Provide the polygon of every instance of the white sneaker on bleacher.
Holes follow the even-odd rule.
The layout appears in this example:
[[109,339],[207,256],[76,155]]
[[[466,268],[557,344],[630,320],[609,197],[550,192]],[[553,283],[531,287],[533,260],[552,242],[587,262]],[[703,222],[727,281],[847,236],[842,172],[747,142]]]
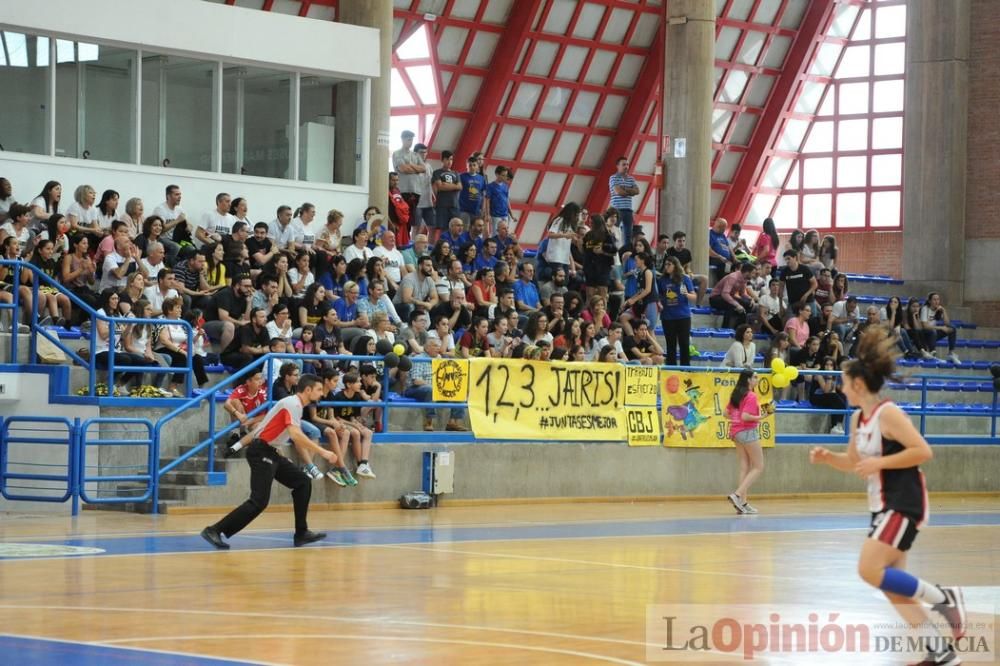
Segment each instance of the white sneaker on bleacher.
[[830,431],[830,434],[839,435],[843,435],[845,432],[844,428],[842,424],[838,423],[833,426]]
[[947,356],[948,361],[957,365],[957,364],[961,364],[961,360],[959,358],[956,353],[952,352]]
[[921,350],[921,354],[924,360],[937,360],[937,358],[934,353],[926,351],[927,350]]

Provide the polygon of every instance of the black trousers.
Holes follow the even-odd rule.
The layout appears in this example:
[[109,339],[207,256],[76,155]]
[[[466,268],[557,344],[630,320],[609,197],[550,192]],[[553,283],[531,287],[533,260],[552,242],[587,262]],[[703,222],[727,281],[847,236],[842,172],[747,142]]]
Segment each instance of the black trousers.
[[246,459],[251,471],[250,488],[250,496],[246,501],[213,526],[229,538],[241,531],[261,513],[265,510],[269,503],[272,485],[272,481],[277,481],[292,490],[296,534],[301,534],[307,531],[307,512],[311,495],[312,481],[307,475],[270,445],[259,439],[254,439],[246,450]]
[[[192,363],[192,367],[198,387],[202,386],[208,382],[208,378],[204,366],[204,362],[203,358],[197,355],[192,355],[191,359]],[[168,355],[171,359],[171,367],[179,368],[187,366],[188,358],[187,354],[183,352],[174,351],[164,347],[155,350],[156,352]],[[184,382],[185,374],[183,373],[173,374],[172,381],[176,384],[180,384]]]
[[666,344],[666,365],[677,365],[677,352],[679,346],[680,358],[680,366],[690,366],[690,344],[691,318],[683,319],[662,319],[661,322]]
[[[838,409],[847,410],[847,401],[844,395],[836,392],[832,393],[825,393],[815,392],[810,395],[809,402],[814,406],[826,409]],[[836,425],[842,423],[844,419],[844,414],[831,414],[831,425]]]
[[734,328],[746,322],[746,311],[750,306],[750,302],[745,299],[737,299],[744,309],[743,313],[738,312],[735,307],[729,303],[721,296],[710,296],[709,301],[711,308],[724,312],[722,328]]

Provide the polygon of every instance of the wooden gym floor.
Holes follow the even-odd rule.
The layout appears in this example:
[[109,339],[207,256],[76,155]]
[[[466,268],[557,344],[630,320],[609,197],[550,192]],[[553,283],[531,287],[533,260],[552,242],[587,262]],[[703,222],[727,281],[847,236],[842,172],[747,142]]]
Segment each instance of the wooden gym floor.
[[[230,551],[213,551],[197,534],[216,515],[151,516],[88,511],[78,518],[15,514],[0,515],[0,664],[150,664],[247,662],[277,664],[495,664],[688,663],[697,659],[693,652],[665,652],[646,630],[647,605],[697,606],[719,616],[740,603],[775,611],[797,604],[818,604],[818,612],[861,608],[872,617],[893,621],[893,609],[857,578],[854,564],[868,524],[863,500],[854,498],[759,501],[760,516],[737,517],[725,500],[441,507],[430,511],[374,510],[310,512],[310,527],[330,533],[327,541],[299,549],[291,548],[291,513],[272,509],[234,539]],[[991,621],[1000,595],[1000,497],[932,496],[932,518],[909,556],[908,568],[927,580],[964,586],[970,609]],[[757,656],[752,663],[902,663],[898,654]],[[715,663],[747,663],[740,654],[703,654]]]

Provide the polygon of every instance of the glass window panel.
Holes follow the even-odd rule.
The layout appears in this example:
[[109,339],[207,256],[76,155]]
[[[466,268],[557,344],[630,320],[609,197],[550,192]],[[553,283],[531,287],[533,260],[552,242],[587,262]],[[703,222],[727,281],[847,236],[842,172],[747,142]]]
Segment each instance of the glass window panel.
[[830,116],[834,115],[834,104],[835,96],[834,87],[828,85],[822,103],[816,114],[822,116]]
[[403,107],[414,106],[416,102],[406,86],[404,82],[401,74],[397,68],[390,68],[390,105],[394,107]]
[[857,16],[859,8],[857,5],[845,4],[838,4],[836,8],[834,20],[829,30],[828,35],[832,37],[846,37],[848,36]]
[[765,38],[765,33],[754,31],[748,31],[744,39],[744,42],[738,57],[738,62],[749,65],[755,64],[764,44]]
[[553,122],[561,120],[571,97],[571,92],[568,88],[554,87],[549,88],[542,107],[538,116],[540,120]]
[[902,156],[899,154],[892,154],[888,155],[876,155],[872,157],[872,186],[896,186],[901,185]]
[[866,194],[862,192],[860,193],[842,193],[837,196],[836,226],[839,228],[856,228],[865,226],[866,219],[865,215],[866,201]]
[[[48,85],[49,68],[36,66],[36,54],[39,48],[48,49],[48,42],[41,44],[41,39],[35,36],[5,31],[3,35],[6,46],[6,60],[10,65],[0,67],[0,90],[4,90],[3,115],[4,134],[1,140],[5,151],[41,154],[47,153],[46,142],[47,133]],[[21,192],[19,198],[24,198],[27,192]]]
[[50,52],[49,39],[46,37],[37,37],[37,47],[35,51],[35,65],[38,67],[48,67],[50,60]]
[[846,157],[839,157],[837,161],[837,188],[865,187],[867,183],[867,158],[863,156],[850,156]]
[[828,157],[823,158],[815,158],[803,160],[803,189],[828,189],[832,188],[833,175],[832,171],[833,159]]
[[74,42],[66,40],[56,40],[56,60],[57,64],[62,63],[72,63],[76,61]]
[[887,191],[885,192],[873,192],[871,195],[871,226],[876,227],[899,227],[901,215],[901,191]]
[[[764,183],[765,187],[772,187],[779,188],[783,187],[790,168],[792,164],[792,160],[788,158],[774,157],[768,166],[765,176]],[[798,184],[790,183],[793,187]]]
[[209,62],[174,56],[143,54],[142,110],[142,164],[155,166],[168,165],[172,167],[208,171],[212,170],[212,123],[208,121],[214,109],[213,80],[216,65]]
[[801,189],[800,176],[800,162],[798,159],[794,164],[790,175],[787,182],[788,189],[795,190]]
[[802,151],[803,153],[833,152],[833,121],[820,121],[814,123]]
[[753,17],[753,22],[765,25],[772,25],[782,4],[781,0],[763,0],[759,6]]
[[902,74],[905,70],[905,45],[902,41],[901,43],[879,44],[875,46],[874,57],[874,75],[881,75]]
[[791,38],[778,35],[774,35],[761,63],[762,66],[771,68],[780,69],[784,62],[791,44]]
[[786,123],[781,135],[778,148],[784,150],[797,152],[802,144],[802,141],[809,126],[809,122],[803,120],[793,119],[789,119]]
[[906,30],[906,5],[890,6],[878,7],[875,16],[875,38],[888,38],[901,37],[905,36]]
[[842,49],[841,44],[826,42],[821,45],[815,61],[810,70],[811,74],[823,76],[828,76],[832,74]]
[[721,101],[725,103],[738,103],[740,100],[747,83],[749,76],[747,72],[740,70],[732,69],[729,74],[724,85],[721,97]]
[[872,9],[866,8],[863,11],[851,39],[858,40],[867,40],[871,38]]
[[869,84],[865,82],[858,83],[840,84],[838,93],[839,114],[856,114],[868,112],[868,102]]
[[406,71],[422,103],[426,105],[432,105],[437,103],[437,94],[434,82],[434,76],[433,69],[428,65],[426,66],[422,65],[420,66],[408,67]]
[[[329,77],[301,77],[298,126],[299,132],[299,179],[311,182],[353,184],[361,183],[361,133],[363,125],[361,116],[363,83],[341,80]],[[273,131],[277,137],[273,143],[280,146],[280,135],[284,125],[277,125],[279,115],[275,113]],[[415,121],[407,128],[418,133],[417,141],[428,138],[419,136],[420,128]],[[283,164],[279,156],[273,162],[271,168],[277,171]],[[392,133],[392,140],[396,141],[401,131]]]
[[822,96],[826,88],[826,84],[810,81],[806,81],[803,86],[802,91],[797,100],[794,109],[795,112],[809,114],[814,114],[819,105]]
[[902,111],[904,103],[904,84],[903,80],[890,80],[886,81],[876,81],[873,85],[873,112],[879,113],[881,112]]
[[811,194],[802,196],[803,209],[801,222],[802,226],[815,227],[829,227],[831,223],[831,194]]
[[715,58],[719,60],[731,60],[732,55],[739,37],[741,31],[735,27],[725,26],[719,33],[716,39],[715,50]]
[[56,155],[116,162],[134,162],[133,141],[135,122],[135,106],[133,102],[133,88],[136,71],[136,51],[106,46],[98,47],[95,59],[88,62],[76,62],[74,42],[67,42],[69,46],[62,48],[71,60],[56,64],[57,90],[56,119]]
[[732,116],[731,112],[723,110],[714,110],[712,123],[713,127],[713,141],[718,142],[722,142]]
[[749,91],[745,98],[745,103],[750,106],[759,107],[763,107],[766,103],[776,77],[765,75],[759,75],[753,78]]
[[528,118],[532,115],[540,97],[542,88],[539,85],[531,83],[520,83],[517,88],[514,99],[509,112],[512,117]]
[[786,3],[784,11],[780,19],[780,27],[792,30],[797,30],[800,25],[805,12],[809,0],[790,0]]
[[868,146],[868,119],[860,119],[858,120],[852,120],[840,121],[838,125],[838,131],[837,148],[842,151],[853,150],[865,150]]
[[749,144],[754,128],[756,127],[758,116],[754,114],[747,113],[743,113],[738,116],[736,123],[730,136],[730,144],[744,146]]
[[877,118],[873,120],[872,145],[873,149],[887,149],[902,148],[903,134],[903,117],[892,117],[890,118]]
[[843,57],[837,69],[836,78],[842,79],[847,78],[867,77],[869,74],[869,59],[871,47],[867,45],[851,46],[846,49]]
[[798,210],[799,197],[796,195],[782,195],[779,199],[777,207],[772,217],[775,223],[776,229],[794,229],[799,227]]
[[758,193],[754,198],[747,221],[751,225],[759,225],[770,215],[777,197],[777,194]]
[[739,21],[747,21],[754,3],[753,0],[733,0],[728,15],[729,18]]
[[[267,69],[239,66],[225,66],[223,77],[223,143],[222,172],[278,178],[289,178],[289,141],[290,99],[289,88],[293,77],[290,73]],[[334,128],[333,114],[329,111],[321,121]],[[317,85],[311,76],[303,84],[307,86]],[[304,126],[301,130],[311,135],[315,134],[311,128]]]

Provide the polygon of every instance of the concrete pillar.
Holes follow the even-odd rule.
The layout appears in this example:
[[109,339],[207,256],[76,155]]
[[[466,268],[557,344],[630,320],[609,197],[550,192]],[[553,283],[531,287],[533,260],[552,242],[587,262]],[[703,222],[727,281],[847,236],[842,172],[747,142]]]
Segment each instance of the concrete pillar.
[[[380,63],[380,77],[371,81],[370,132],[369,177],[369,204],[377,206],[384,211],[387,205],[388,191],[388,176],[390,149],[390,80],[393,25],[393,0],[357,0],[349,2],[340,2],[338,20],[344,23],[380,29],[379,51]],[[341,90],[338,89],[338,112],[340,107]],[[338,114],[338,127],[341,122]]]
[[[679,229],[686,232],[695,272],[708,274],[708,234],[710,219],[710,206],[715,26],[714,3],[703,0],[671,0],[667,6],[667,16],[663,95],[663,133],[671,139],[664,154],[665,184],[660,196],[659,208],[661,232],[671,234]],[[686,155],[674,158],[676,139],[684,139]]]
[[966,177],[970,0],[910,0],[907,4],[907,28],[903,190],[903,278],[920,292],[935,290],[942,293],[947,304],[958,305],[964,300],[964,244]]

